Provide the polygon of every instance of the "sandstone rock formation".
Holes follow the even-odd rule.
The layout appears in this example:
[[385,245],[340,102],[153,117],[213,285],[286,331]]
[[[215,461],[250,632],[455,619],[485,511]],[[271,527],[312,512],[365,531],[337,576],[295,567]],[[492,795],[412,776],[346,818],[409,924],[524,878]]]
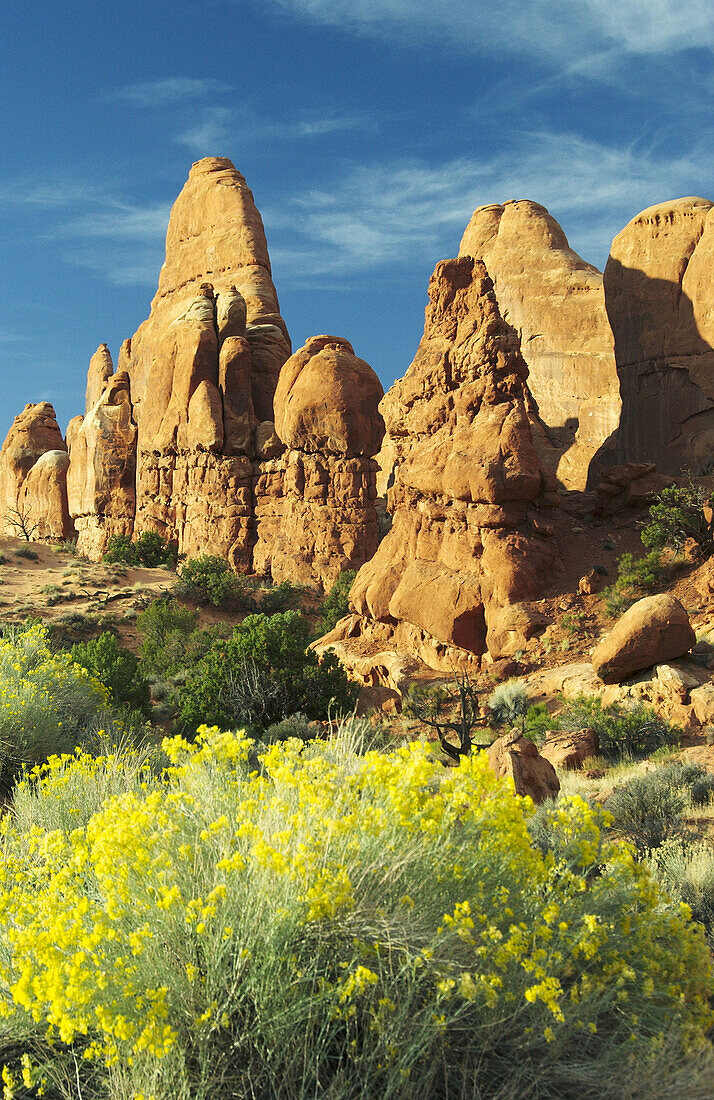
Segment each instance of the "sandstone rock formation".
[[116,376],[107,349],[101,345],[90,363],[87,387],[87,414],[83,422],[73,421],[70,434],[73,470],[70,475],[72,513],[77,517],[80,549],[92,557],[100,555],[110,534],[157,530],[190,556],[209,551],[229,558],[236,568],[250,569],[255,538],[253,486],[257,473],[254,461],[275,447],[272,400],[281,366],[290,354],[289,336],[279,311],[262,223],[245,180],[228,159],[207,158],[193,165],[187,182],[172,209],[167,233],[166,256],[149,317],[122,347]]
[[288,580],[330,587],[344,569],[359,569],[376,551],[378,538],[375,506],[377,465],[372,457],[379,449],[385,427],[377,408],[384,391],[371,366],[355,356],[352,346],[344,339],[331,336],[315,336],[283,365],[275,395],[275,429],[286,450],[281,456],[263,462],[255,490],[258,537],[253,559],[256,572],[270,573],[274,581]]
[[137,481],[135,533],[151,528],[178,542],[180,552],[194,555],[207,550],[228,557],[237,568],[250,569],[254,532],[252,490],[259,426],[273,419],[272,400],[280,369],[291,352],[287,331],[278,306],[262,222],[243,176],[225,158],[206,158],[193,165],[188,180],[172,209],[167,235],[166,257],[149,317],[122,349],[118,368],[129,375],[133,417],[137,427]]
[[68,462],[65,444],[51,403],[28,404],[14,420],[0,452],[0,530],[5,535],[46,539],[69,538],[73,530],[68,510],[66,481]]
[[592,660],[594,670],[604,683],[618,683],[639,671],[684,655],[695,644],[696,638],[685,609],[677,599],[667,594],[659,594],[639,600],[628,609],[610,632],[594,650]]
[[488,764],[497,777],[508,777],[513,780],[516,794],[522,796],[529,796],[537,804],[557,796],[560,789],[560,784],[553,766],[544,756],[540,755],[535,744],[524,736],[517,728],[498,738],[488,749]]
[[474,212],[460,244],[460,254],[483,260],[491,277],[502,318],[516,329],[529,371],[529,387],[555,444],[554,458],[559,479],[568,488],[585,488],[592,459],[618,425],[620,412],[619,384],[615,364],[613,340],[606,312],[602,273],[579,257],[570,247],[562,228],[542,205],[526,200],[482,206]]
[[659,204],[641,212],[614,238],[604,277],[607,310],[612,328],[623,403],[621,422],[614,442],[617,461],[654,461],[662,473],[677,473],[683,465],[695,466],[710,461],[714,443],[714,297],[711,274],[714,257],[714,203],[691,196]]
[[533,444],[528,417],[527,368],[520,353],[517,335],[501,319],[490,279],[483,263],[463,257],[438,264],[430,283],[424,335],[408,374],[394,385],[380,405],[391,437],[403,454],[388,500],[394,523],[372,559],[359,572],[349,599],[353,613],[322,644],[341,642],[358,664],[366,650],[395,649],[418,656],[433,668],[447,670],[476,661],[488,650],[495,658],[513,653],[536,624],[514,604],[537,595],[557,555],[552,540],[536,532],[537,508],[543,503],[544,479]]
[[[116,535],[132,536],[135,508],[136,441],[137,431],[132,415],[129,378],[125,371],[107,376],[97,399],[84,417],[77,417],[70,421],[67,434],[70,462],[67,484],[69,509],[75,521],[80,551],[91,558],[99,558],[104,551],[109,537]],[[92,379],[92,365],[103,348],[99,348],[90,365],[88,396]],[[112,368],[108,353],[102,356],[103,363]]]

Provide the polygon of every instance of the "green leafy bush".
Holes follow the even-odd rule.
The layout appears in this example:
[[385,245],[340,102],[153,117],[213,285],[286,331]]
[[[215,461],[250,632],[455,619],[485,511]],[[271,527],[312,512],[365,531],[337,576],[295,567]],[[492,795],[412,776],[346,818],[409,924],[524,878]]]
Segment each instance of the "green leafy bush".
[[199,628],[197,612],[181,604],[169,595],[156,600],[137,616],[136,623],[141,639],[139,650],[144,673],[160,677],[171,677],[195,665],[224,633],[223,628],[219,626]]
[[526,827],[531,809],[490,772],[483,753],[466,758],[459,768],[443,769],[420,744],[356,755],[340,742],[272,745],[257,761],[250,741],[204,728],[193,746],[174,738],[163,744],[173,769],[163,776],[124,756],[56,762],[34,783],[35,815],[6,820],[1,843],[8,874],[0,889],[0,988],[7,1069],[20,1077],[21,1059],[50,1096],[287,1100],[455,1097],[485,1100],[620,1100],[625,1097],[706,1099],[711,1090],[711,970],[703,936],[624,847],[604,840],[598,815],[580,800],[562,800],[551,831],[564,859],[557,865],[531,845]]
[[498,728],[511,728],[519,724],[525,729],[525,722],[529,707],[529,700],[525,683],[521,680],[514,679],[499,685],[490,696],[487,704],[490,710],[493,724]]
[[181,718],[187,730],[195,730],[205,715],[211,723],[227,726],[247,725],[266,728],[299,711],[312,719],[324,719],[332,705],[335,710],[349,711],[354,704],[359,689],[350,682],[334,656],[328,652],[320,661],[314,652],[307,649],[310,639],[309,623],[299,612],[290,611],[269,616],[258,614],[248,616],[236,627],[230,640],[216,643],[190,673],[180,692]]
[[339,576],[321,603],[321,617],[319,628],[320,634],[327,634],[335,627],[340,618],[349,613],[349,593],[356,576],[356,570],[345,570]]
[[663,489],[649,509],[651,521],[643,530],[641,536],[644,545],[657,551],[666,548],[680,550],[691,537],[703,549],[711,550],[714,542],[714,520],[706,519],[704,506],[712,504],[713,497],[705,492],[703,488],[690,481],[686,484],[669,486]]
[[546,704],[542,702],[530,706],[526,712],[524,734],[533,741],[536,745],[540,746],[544,743],[547,732],[560,729],[560,722],[559,717],[549,712]]
[[206,554],[187,561],[178,569],[178,580],[174,588],[177,595],[204,604],[209,604],[216,607],[233,607],[247,610],[255,606],[254,585],[241,575],[234,573],[226,560],[213,555]]
[[260,611],[268,615],[291,609],[299,609],[300,599],[304,590],[303,585],[295,585],[288,581],[284,581],[276,585],[263,589],[260,601]]
[[606,611],[612,617],[617,617],[636,600],[651,592],[663,581],[670,568],[662,561],[660,549],[654,549],[637,561],[630,553],[623,554],[618,561],[618,577],[614,584],[603,591]]
[[71,650],[72,659],[93,674],[109,690],[112,700],[117,704],[124,705],[145,715],[150,714],[150,699],[148,682],[141,673],[138,659],[130,650],[121,646],[113,633],[103,632],[95,639],[75,644]]
[[681,731],[656,714],[652,708],[641,703],[614,703],[603,708],[600,699],[595,696],[580,695],[566,702],[558,717],[561,729],[574,731],[588,727],[594,729],[598,736],[601,755],[611,761],[649,756],[659,748],[678,743],[681,736]]
[[10,633],[0,640],[0,790],[9,791],[23,765],[31,766],[42,762],[51,754],[72,752],[77,744],[85,743],[96,731],[96,723],[108,705],[108,691],[92,674],[72,660],[68,653],[51,653],[47,631],[38,623],[26,629]]
[[134,542],[128,536],[118,535],[110,537],[103,561],[121,563],[135,567],[176,569],[178,550],[176,544],[165,540],[156,530],[144,531]]

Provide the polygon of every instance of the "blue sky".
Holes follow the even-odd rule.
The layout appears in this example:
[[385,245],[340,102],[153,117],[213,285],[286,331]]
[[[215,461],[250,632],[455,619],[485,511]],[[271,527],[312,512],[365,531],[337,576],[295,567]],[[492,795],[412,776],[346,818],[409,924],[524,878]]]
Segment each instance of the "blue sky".
[[708,0],[406,0],[125,0],[119,5],[86,0],[36,0],[6,7],[0,46],[0,210],[0,434],[27,401],[52,400],[64,428],[69,417],[82,409],[87,360],[104,340],[114,353],[148,313],[162,258],[167,215],[193,161],[204,155],[229,156],[248,179],[264,219],[281,307],[296,348],[312,334],[328,332],[347,337],[387,385],[407,369],[421,334],[428,276],[439,259],[456,254],[461,232],[476,205],[529,197],[548,206],[578,252],[602,268],[613,236],[639,209],[687,193],[713,198],[714,5]]

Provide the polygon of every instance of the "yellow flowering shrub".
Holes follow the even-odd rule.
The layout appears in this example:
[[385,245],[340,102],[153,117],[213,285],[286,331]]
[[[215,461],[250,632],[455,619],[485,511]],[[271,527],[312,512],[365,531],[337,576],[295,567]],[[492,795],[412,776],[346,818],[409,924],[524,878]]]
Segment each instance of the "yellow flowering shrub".
[[0,788],[9,791],[21,765],[39,763],[52,753],[72,752],[77,744],[84,739],[87,725],[107,707],[109,695],[106,688],[86,670],[77,665],[68,654],[50,652],[46,629],[38,623],[7,638],[0,639]]
[[[562,802],[555,823],[569,858],[557,861],[532,847],[526,827],[533,805],[491,774],[484,753],[465,759],[459,769],[442,769],[419,744],[357,756],[338,743],[288,741],[257,753],[245,736],[202,727],[194,744],[175,737],[164,742],[167,765],[162,773],[135,755],[57,757],[24,781],[18,792],[19,816],[3,818],[0,896],[0,1048],[16,1095],[31,1095],[22,1080],[57,1088],[68,1070],[89,1096],[178,1098],[267,1097],[511,1097],[620,1096],[644,1065],[666,1086],[672,1064],[688,1067],[708,1057],[710,970],[702,934],[683,907],[671,904],[627,848],[603,840],[597,815],[579,799]],[[29,799],[48,808],[32,820]]]

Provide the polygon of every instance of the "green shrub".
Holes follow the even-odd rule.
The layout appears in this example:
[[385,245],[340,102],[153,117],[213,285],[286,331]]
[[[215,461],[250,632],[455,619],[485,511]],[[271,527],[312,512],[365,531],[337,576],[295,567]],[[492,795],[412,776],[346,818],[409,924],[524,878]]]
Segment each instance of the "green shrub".
[[550,713],[545,702],[529,706],[525,718],[525,736],[533,740],[536,745],[540,746],[544,743],[547,732],[560,729],[560,721],[558,717]]
[[263,740],[268,743],[295,738],[305,741],[309,740],[316,736],[316,731],[307,716],[298,712],[283,719],[267,728],[263,736]]
[[559,715],[560,727],[565,730],[594,729],[598,736],[601,755],[610,761],[650,756],[657,748],[678,743],[681,736],[681,731],[656,714],[652,708],[637,702],[611,704],[603,708],[600,699],[595,696],[580,695],[566,702]]
[[357,756],[340,743],[271,745],[255,767],[253,746],[240,737],[205,729],[196,744],[164,742],[173,772],[158,777],[139,759],[123,766],[121,759],[57,761],[35,784],[38,815],[7,820],[2,837],[5,865],[13,869],[1,886],[0,987],[8,1069],[18,1075],[24,1051],[49,1095],[271,1100],[465,1098],[484,1100],[619,1100],[628,1097],[705,1099],[710,1094],[712,1061],[709,1044],[711,973],[704,937],[622,846],[603,841],[598,816],[579,800],[563,800],[553,832],[566,857],[558,866],[531,845],[526,827],[531,808],[491,774],[482,753],[445,770],[419,745]]
[[[159,676],[170,676],[198,660],[212,644],[213,638],[207,638],[205,648],[198,655],[193,641],[198,631],[198,616],[197,612],[179,603],[173,597],[167,596],[156,600],[137,615],[136,624],[141,639],[139,650],[143,669],[146,673]],[[189,653],[193,649],[194,661],[190,660]]]
[[295,610],[299,609],[300,600],[304,590],[303,585],[295,585],[288,581],[284,581],[276,585],[262,590],[260,602],[260,611],[269,615],[291,609]]
[[85,743],[96,731],[96,723],[108,705],[108,691],[94,676],[74,662],[68,653],[52,653],[48,644],[48,632],[37,622],[23,630],[8,633],[0,642],[0,790],[9,791],[22,765],[32,766],[43,761],[51,754],[72,752],[77,744]]
[[22,558],[27,560],[36,561],[40,560],[37,552],[28,546],[23,546],[14,551],[16,557]]
[[117,535],[110,538],[102,561],[121,563],[135,567],[176,569],[178,550],[176,544],[165,540],[156,530],[144,531],[134,542],[126,535]]
[[705,515],[705,505],[711,505],[714,498],[706,493],[703,488],[690,481],[684,485],[675,485],[664,488],[649,509],[651,521],[643,530],[641,536],[644,545],[655,550],[668,548],[679,551],[690,537],[703,549],[711,550],[714,540],[714,520],[708,520]]
[[635,560],[632,554],[628,553],[622,555],[618,561],[618,577],[613,585],[603,590],[606,611],[612,617],[617,617],[635,601],[658,587],[670,569],[662,560],[660,549],[653,549],[642,558]]
[[672,897],[680,900],[690,907],[693,919],[704,926],[710,950],[714,951],[714,854],[710,842],[676,838],[665,842],[656,850],[650,853],[648,863],[655,877]]
[[515,679],[499,685],[488,699],[488,706],[491,712],[493,724],[498,728],[511,728],[519,724],[525,729],[525,722],[529,707],[529,701],[525,683],[521,680]]
[[254,585],[243,576],[233,572],[228,562],[214,555],[205,554],[197,558],[186,561],[178,571],[178,580],[174,588],[177,595],[204,604],[209,604],[216,607],[232,607],[247,610],[255,606],[253,593]]
[[356,577],[356,570],[345,570],[339,576],[323,600],[320,608],[321,614],[319,628],[320,634],[327,634],[335,627],[340,618],[349,613],[349,593]]
[[121,646],[113,633],[103,632],[95,639],[75,644],[71,650],[72,659],[93,674],[109,690],[112,700],[117,704],[124,705],[145,715],[150,713],[149,684],[140,672],[138,659],[131,651]]
[[231,726],[246,724],[252,727],[265,728],[298,711],[313,719],[324,719],[332,705],[336,710],[349,711],[355,703],[358,687],[350,682],[334,656],[328,652],[320,661],[312,650],[306,650],[311,637],[307,620],[299,612],[289,611],[271,616],[260,614],[248,616],[236,627],[230,640],[216,643],[190,673],[180,692],[181,716],[185,728],[194,731],[205,715],[212,724]]
[[615,790],[607,801],[607,809],[613,816],[613,828],[623,837],[633,844],[639,854],[657,848],[667,840],[681,834],[685,826],[684,816],[689,800],[686,790],[658,771],[634,777]]

